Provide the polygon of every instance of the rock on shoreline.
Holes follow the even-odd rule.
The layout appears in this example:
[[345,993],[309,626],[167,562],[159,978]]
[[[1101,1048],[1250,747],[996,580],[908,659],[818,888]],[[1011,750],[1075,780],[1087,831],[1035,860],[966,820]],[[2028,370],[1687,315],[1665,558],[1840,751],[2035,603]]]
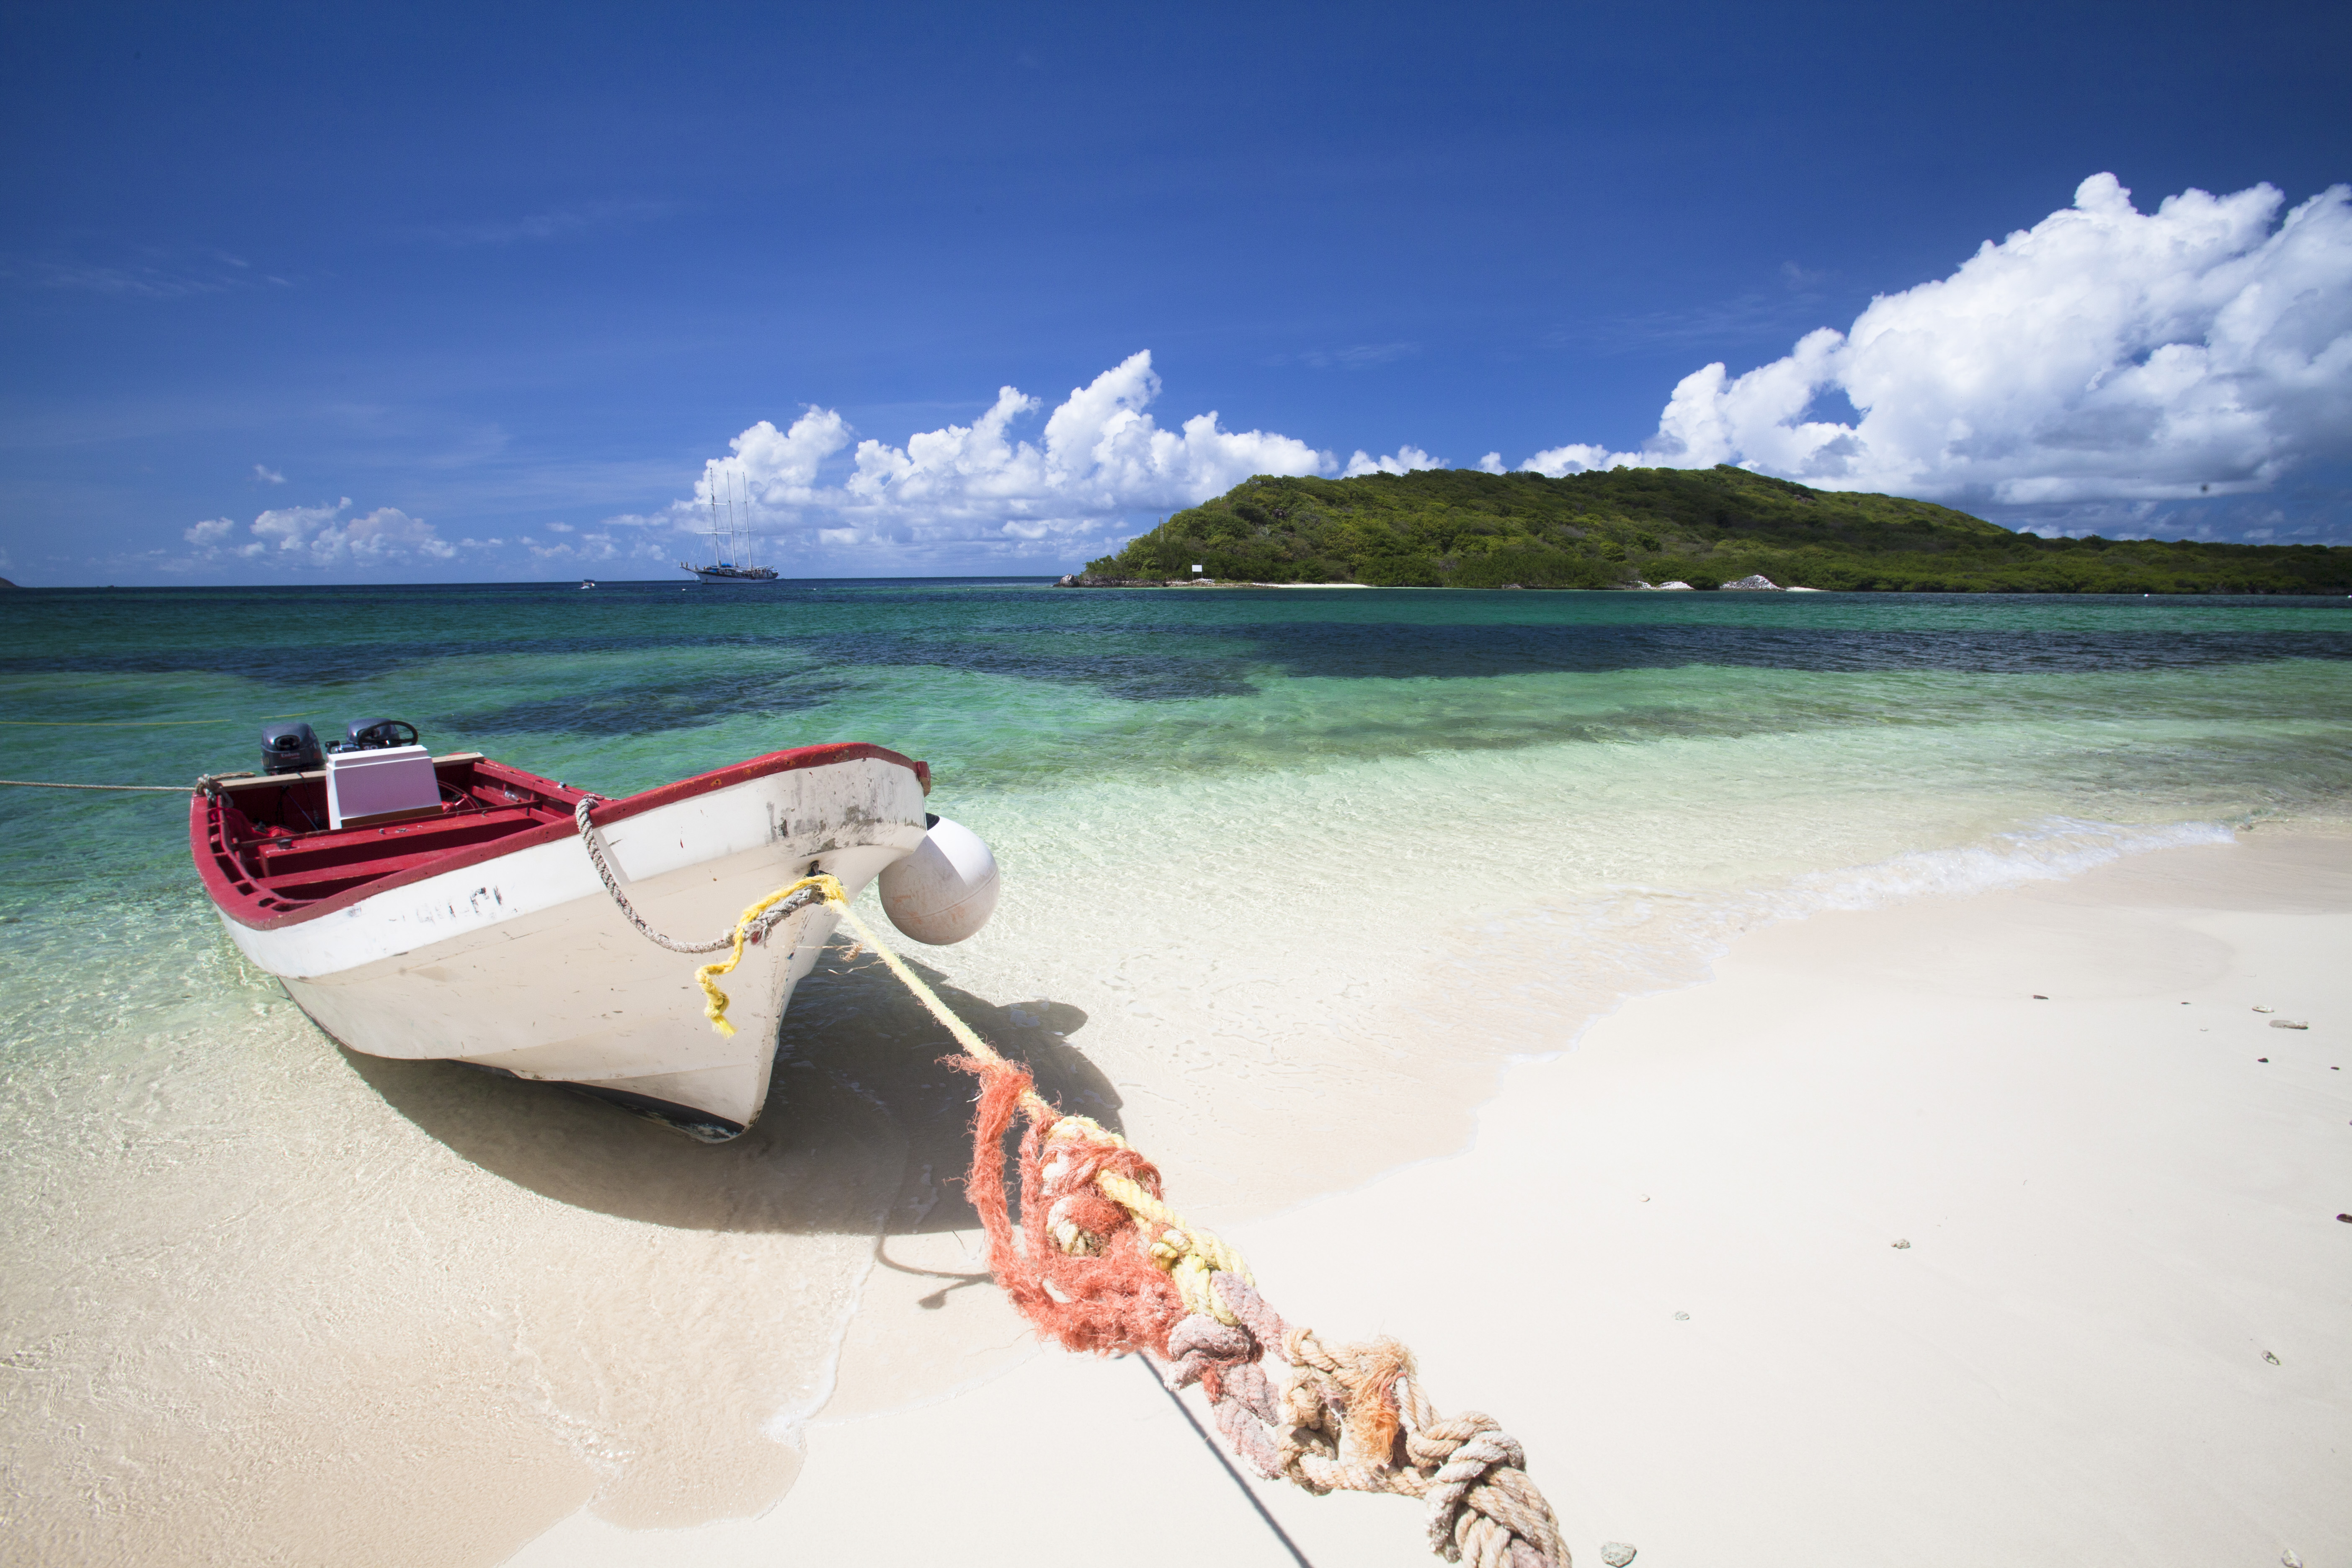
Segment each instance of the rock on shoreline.
[[1056,580],[1054,585],[1059,587],[1152,588],[1220,585],[1218,580],[1203,577],[1178,579],[1134,579],[1104,577],[1090,574],[1064,574]]

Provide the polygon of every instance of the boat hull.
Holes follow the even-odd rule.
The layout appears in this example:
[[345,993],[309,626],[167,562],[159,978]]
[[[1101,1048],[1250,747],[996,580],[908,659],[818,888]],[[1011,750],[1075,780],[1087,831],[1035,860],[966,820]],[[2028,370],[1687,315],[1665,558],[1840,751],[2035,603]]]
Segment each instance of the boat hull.
[[775,584],[782,579],[773,571],[759,571],[713,570],[688,566],[685,569],[691,572],[701,584],[732,585],[764,585]]
[[[634,928],[604,889],[578,836],[565,834],[361,897],[313,917],[251,923],[221,910],[230,938],[341,1045],[379,1058],[453,1059],[520,1078],[568,1082],[649,1110],[703,1137],[731,1136],[755,1121],[767,1092],[779,1027],[795,986],[815,965],[837,921],[831,908],[814,904],[775,925],[721,980],[736,1034],[723,1037],[706,1020],[693,970],[724,954],[685,955],[656,945]],[[617,817],[597,826],[620,888],[649,925],[685,942],[709,941],[729,931],[747,905],[816,869],[835,876],[852,897],[924,838],[923,780],[911,764],[885,753],[770,772],[630,812],[631,801],[596,807]]]

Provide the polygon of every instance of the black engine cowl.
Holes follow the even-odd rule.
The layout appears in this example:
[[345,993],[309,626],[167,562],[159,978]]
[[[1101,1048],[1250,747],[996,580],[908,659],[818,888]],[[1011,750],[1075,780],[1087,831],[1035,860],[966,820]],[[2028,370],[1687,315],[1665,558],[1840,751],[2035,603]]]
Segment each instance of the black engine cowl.
[[261,772],[265,774],[286,773],[317,770],[324,766],[321,745],[310,725],[306,722],[271,724],[263,728],[261,741]]

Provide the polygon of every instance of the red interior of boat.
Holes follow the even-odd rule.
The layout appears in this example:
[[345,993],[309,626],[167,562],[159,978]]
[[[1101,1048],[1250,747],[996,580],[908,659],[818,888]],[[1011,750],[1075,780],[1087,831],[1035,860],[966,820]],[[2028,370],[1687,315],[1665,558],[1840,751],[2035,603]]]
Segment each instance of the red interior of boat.
[[199,866],[218,872],[243,901],[269,913],[285,912],[455,854],[553,825],[573,832],[573,807],[583,792],[470,753],[458,753],[434,763],[443,798],[439,816],[392,825],[331,830],[324,773],[309,773],[227,781],[213,803]]
[[[233,777],[194,797],[191,820],[192,856],[208,893],[226,914],[245,925],[265,929],[316,917],[400,883],[483,862],[534,844],[576,834],[575,805],[586,792],[467,752],[434,759],[443,799],[438,816],[392,824],[330,830],[324,773]],[[866,757],[884,759],[912,770],[927,794],[930,784],[929,765],[877,746],[845,742],[774,752],[593,807],[597,824],[620,820],[660,805],[777,772]]]

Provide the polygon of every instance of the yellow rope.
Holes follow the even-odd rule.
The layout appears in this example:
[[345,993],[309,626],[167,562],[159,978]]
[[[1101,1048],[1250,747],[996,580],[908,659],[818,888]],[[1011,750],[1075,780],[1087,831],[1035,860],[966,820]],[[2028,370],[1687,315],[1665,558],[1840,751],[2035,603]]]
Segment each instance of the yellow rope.
[[[995,1066],[1009,1066],[1008,1061],[942,1003],[925,983],[886,944],[844,900],[838,902],[840,916],[849,925],[860,942],[876,952],[889,969],[966,1050],[981,1060]],[[1050,1107],[1033,1091],[1024,1097],[1024,1110],[1050,1110]]]
[[1171,1275],[1188,1308],[1232,1325],[1237,1319],[1211,1285],[1211,1275],[1220,1272],[1233,1273],[1254,1286],[1255,1279],[1240,1253],[1214,1234],[1193,1226],[1132,1179],[1113,1172],[1101,1172],[1095,1178],[1097,1188],[1129,1213],[1150,1242],[1150,1252],[1155,1262]]
[[822,892],[826,902],[846,910],[846,900],[840,883],[832,875],[820,873],[802,879],[764,897],[745,910],[733,929],[730,952],[725,960],[698,967],[694,977],[706,996],[705,1016],[722,1037],[731,1037],[738,1032],[726,1017],[730,999],[714,982],[713,976],[731,973],[743,955],[747,933],[753,921],[776,904],[803,889],[814,887]]

